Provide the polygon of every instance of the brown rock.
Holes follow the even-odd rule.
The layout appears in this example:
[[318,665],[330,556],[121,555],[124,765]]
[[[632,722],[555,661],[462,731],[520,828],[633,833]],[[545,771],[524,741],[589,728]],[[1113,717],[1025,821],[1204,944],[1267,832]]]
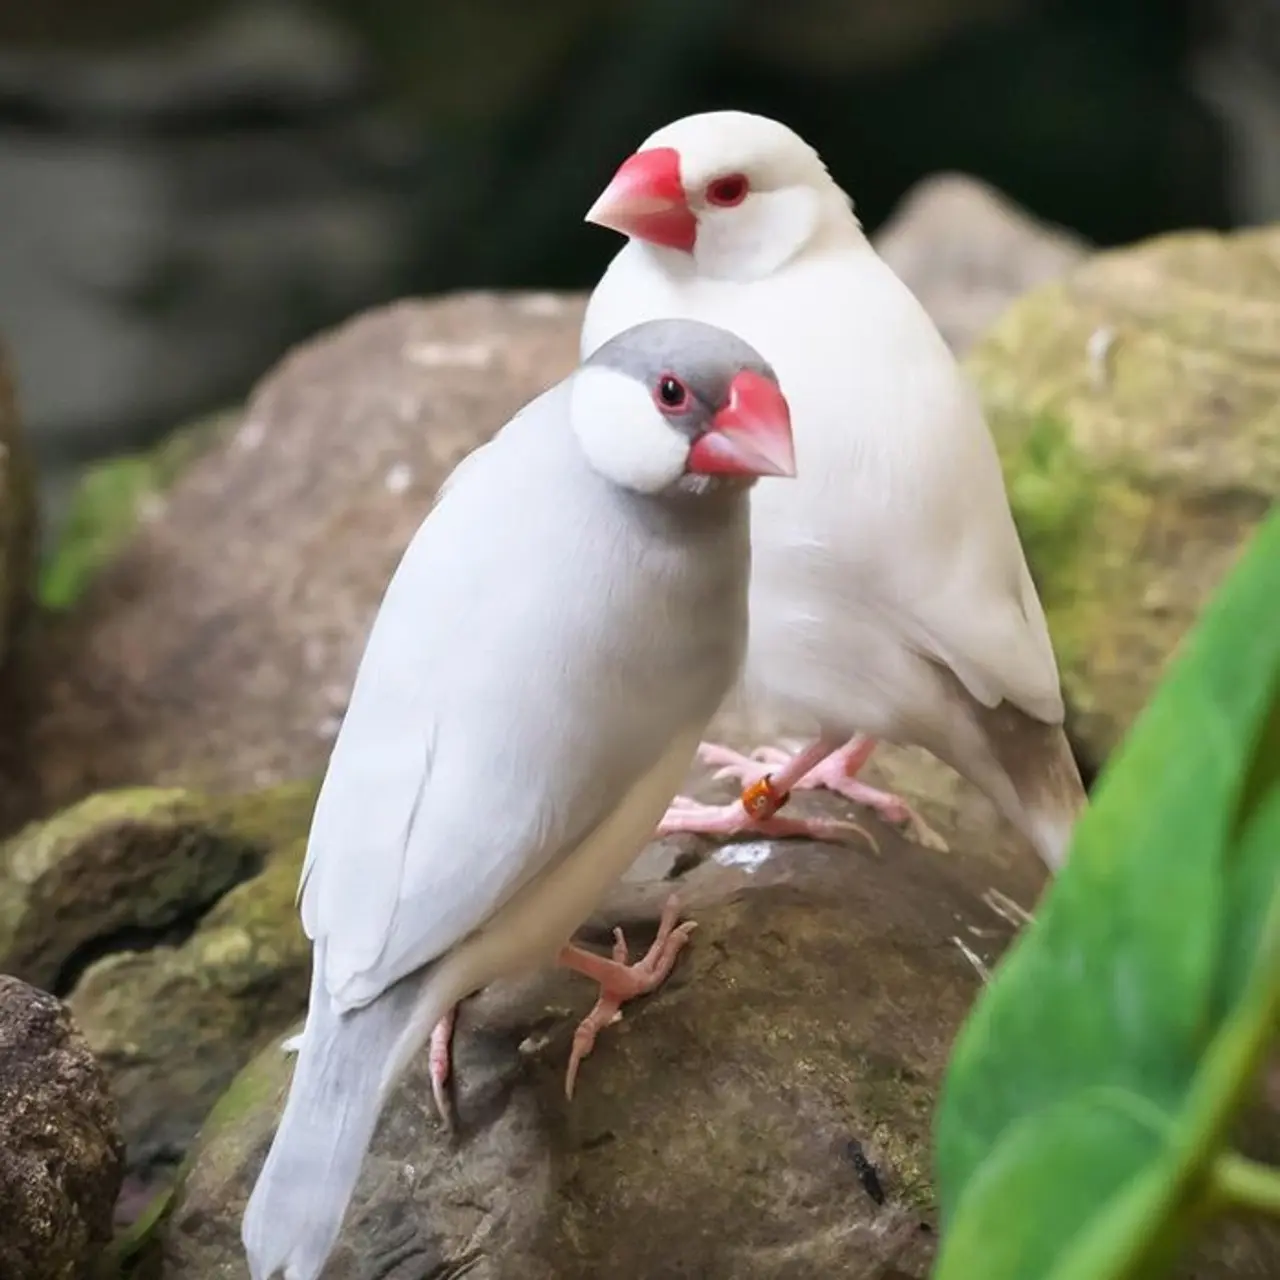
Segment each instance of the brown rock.
[[448,471],[522,404],[574,366],[582,302],[546,296],[464,295],[433,303],[407,302],[371,312],[295,351],[260,385],[243,418],[160,499],[120,557],[96,579],[79,606],[44,645],[40,702],[30,749],[41,777],[40,809],[47,813],[98,789],[142,783],[249,788],[317,773],[325,761],[369,625],[392,569]]
[[874,238],[878,251],[918,297],[956,353],[965,353],[1014,300],[1033,288],[1059,277],[1085,257],[1089,247],[1078,235],[1033,218],[991,186],[965,174],[939,173],[920,181],[907,194]]
[[[593,998],[586,984],[562,972],[496,985],[462,1006],[457,1043],[459,1137],[448,1141],[434,1118],[423,1054],[388,1107],[327,1280],[351,1280],[370,1275],[466,1274],[491,1280],[645,1280],[657,1276],[697,1276],[702,1280],[785,1280],[816,1275],[886,1280],[924,1277],[933,1244],[927,1157],[933,1100],[952,1035],[980,984],[974,965],[953,939],[960,937],[979,962],[990,964],[1012,927],[952,872],[962,866],[877,829],[882,849],[741,844],[694,863],[671,847],[653,849],[644,869],[600,915],[626,924],[636,953],[664,897],[676,886],[700,925],[672,980],[602,1036],[570,1105],[563,1098],[563,1074],[573,1025]],[[272,1131],[290,1066],[273,1045],[238,1079],[206,1125],[161,1237],[163,1277],[243,1280],[238,1219]]]
[[[582,935],[603,949],[619,920],[638,955],[667,894],[676,889],[699,926],[672,979],[601,1036],[570,1105],[561,1088],[572,1029],[592,998],[585,984],[561,971],[495,985],[462,1005],[456,1042],[458,1132],[449,1138],[435,1119],[424,1053],[411,1067],[385,1113],[325,1280],[463,1274],[478,1280],[637,1280],[684,1275],[706,1280],[789,1280],[825,1275],[848,1280],[924,1280],[933,1255],[936,1220],[930,1202],[931,1127],[937,1091],[956,1030],[1042,882],[1032,856],[1011,859],[1002,873],[986,848],[1002,841],[975,810],[968,818],[976,843],[949,856],[911,845],[878,823],[867,823],[879,847],[760,842],[700,853],[656,844]],[[206,1123],[161,1228],[149,1245],[150,1275],[165,1280],[245,1280],[239,1218],[273,1131],[291,1068],[273,1044],[241,1074]],[[1198,1246],[1182,1280],[1264,1280],[1280,1266],[1280,1237],[1259,1223],[1221,1228]],[[1255,1128],[1262,1159],[1280,1154],[1275,1116]]]
[[111,1238],[113,1207],[122,1176],[123,1152],[115,1109],[103,1075],[65,1010],[55,998],[11,977],[0,975],[0,1206],[0,1275],[6,1280],[82,1280]]

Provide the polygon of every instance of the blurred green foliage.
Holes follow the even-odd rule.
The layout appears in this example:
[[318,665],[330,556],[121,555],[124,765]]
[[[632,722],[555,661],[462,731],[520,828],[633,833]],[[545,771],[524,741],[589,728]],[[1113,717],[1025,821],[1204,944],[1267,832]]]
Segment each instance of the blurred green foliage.
[[934,1280],[1130,1280],[1164,1275],[1191,1233],[1220,1211],[1242,1207],[1280,1215],[1280,1173],[1230,1152],[1226,1135],[1255,1090],[1257,1075],[1280,1019],[1280,509],[1274,510],[1187,640],[1161,686],[1106,770],[1079,825],[1068,864],[977,1004],[954,1048],[936,1127],[936,1168],[944,1231]]

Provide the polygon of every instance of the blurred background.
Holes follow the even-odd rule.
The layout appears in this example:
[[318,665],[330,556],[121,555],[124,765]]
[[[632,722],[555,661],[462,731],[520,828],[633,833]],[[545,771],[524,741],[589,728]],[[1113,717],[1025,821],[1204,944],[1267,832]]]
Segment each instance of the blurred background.
[[1180,226],[1230,227],[1280,218],[1280,3],[1270,0],[484,0],[13,0],[0,6],[0,328],[14,357],[26,422],[44,475],[47,527],[56,524],[70,480],[88,460],[145,444],[178,423],[236,402],[291,343],[364,307],[402,295],[474,287],[588,288],[618,243],[582,224],[581,217],[616,164],[655,127],[689,111],[733,105],[782,117],[817,146],[873,231],[915,181],[938,170],[962,170],[986,179],[1034,213],[1105,245]]

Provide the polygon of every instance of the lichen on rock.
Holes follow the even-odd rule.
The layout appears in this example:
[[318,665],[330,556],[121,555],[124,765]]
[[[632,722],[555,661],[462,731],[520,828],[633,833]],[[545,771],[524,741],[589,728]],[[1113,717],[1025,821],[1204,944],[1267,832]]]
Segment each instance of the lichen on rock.
[[1005,465],[1012,504],[1047,611],[1078,738],[1099,764],[1142,708],[1167,660],[1269,506],[1280,494],[1280,226],[1224,235],[1187,231],[1101,254],[1016,303],[969,356]]
[[305,787],[234,800],[210,799],[175,789],[141,788],[110,792],[91,797],[44,822],[32,824],[0,846],[0,964],[8,971],[59,993],[68,989],[94,956],[163,939],[170,930],[187,931],[202,912],[263,863],[277,836],[270,828],[273,820],[293,833],[305,827],[311,792]]
[[78,480],[64,524],[41,572],[39,582],[39,598],[45,609],[66,610],[76,602],[96,573],[114,558],[189,464],[211,447],[239,416],[239,410],[225,410],[175,430],[146,452],[108,458],[88,468]]
[[70,1007],[110,1077],[128,1142],[130,1174],[148,1184],[160,1184],[181,1158],[206,1115],[236,1073],[264,1041],[305,1012],[311,947],[301,928],[295,902],[304,849],[311,788],[302,788],[283,805],[285,821],[266,847],[262,869],[222,897],[201,919],[189,937],[180,943],[109,955],[88,969],[69,998]]

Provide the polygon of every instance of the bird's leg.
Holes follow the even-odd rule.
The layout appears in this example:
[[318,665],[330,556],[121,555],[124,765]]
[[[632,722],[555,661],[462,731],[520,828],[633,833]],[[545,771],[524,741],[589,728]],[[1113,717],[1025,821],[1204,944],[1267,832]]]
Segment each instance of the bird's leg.
[[[698,757],[704,762],[723,765],[716,777],[733,776],[749,781],[738,801],[722,806],[701,804],[685,796],[676,796],[657,828],[659,837],[682,832],[717,836],[760,835],[778,838],[797,836],[823,840],[838,840],[854,831],[875,843],[870,834],[856,824],[823,818],[782,818],[774,815],[788,800],[790,792],[833,752],[839,749],[839,743],[821,738],[793,755],[771,749],[769,763],[745,757],[715,744],[701,744]],[[777,772],[770,772],[771,763],[777,766]]]
[[[812,760],[809,749],[793,755],[774,747],[760,747],[748,757],[719,746],[707,745],[698,752],[703,763],[717,766],[716,779],[729,778],[745,783],[743,799],[745,805],[769,778],[771,769],[780,771],[772,774],[772,787],[784,790],[781,779],[786,776],[785,790],[826,789],[873,810],[887,823],[906,827],[917,842],[929,847],[946,849],[946,843],[901,797],[860,782],[857,775],[875,750],[877,743],[875,739],[859,735]],[[808,766],[798,778],[793,776],[794,769],[808,761]]]
[[620,1006],[633,998],[655,991],[667,978],[680,951],[697,925],[692,920],[677,925],[679,906],[674,894],[666,902],[655,939],[645,956],[634,964],[628,962],[628,950],[623,930],[615,928],[612,960],[571,944],[560,951],[556,962],[599,983],[600,993],[595,1005],[576,1029],[565,1081],[566,1098],[571,1099],[581,1061],[590,1054],[600,1031],[621,1018]]
[[428,1057],[431,1086],[433,1095],[440,1118],[447,1125],[452,1125],[452,1109],[446,1090],[452,1067],[452,1041],[458,1006],[454,1004],[440,1019],[432,1030],[429,1044]]

